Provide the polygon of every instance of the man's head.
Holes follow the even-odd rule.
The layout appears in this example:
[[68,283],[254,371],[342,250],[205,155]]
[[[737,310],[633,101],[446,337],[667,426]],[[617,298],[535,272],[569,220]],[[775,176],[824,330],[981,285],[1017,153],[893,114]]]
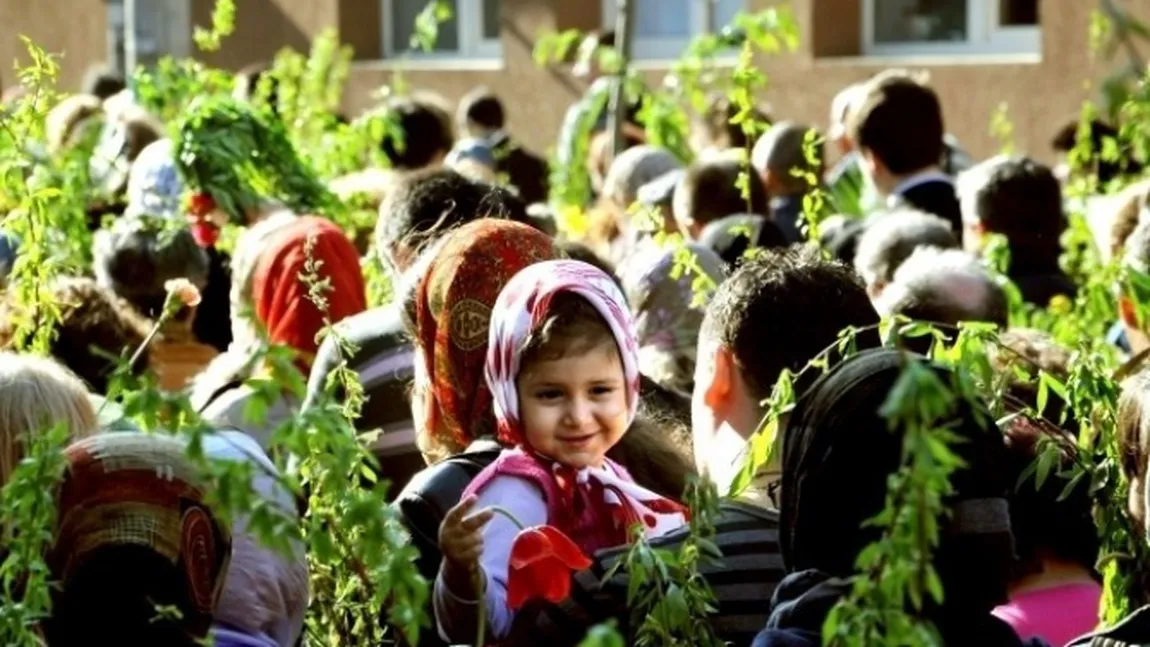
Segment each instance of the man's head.
[[809,190],[810,184],[805,177],[795,175],[796,171],[821,177],[823,170],[823,152],[821,143],[814,145],[814,164],[807,158],[805,144],[809,133],[816,134],[809,127],[789,122],[781,122],[774,125],[763,134],[755,145],[752,154],[752,165],[759,175],[769,196],[774,197],[801,194]]
[[693,239],[697,239],[705,227],[712,222],[732,214],[747,213],[767,215],[769,209],[765,189],[760,182],[750,182],[750,200],[746,199],[737,185],[744,166],[742,150],[733,150],[696,160],[688,167],[686,174],[676,187],[673,199],[673,209],[675,218],[682,230]]
[[119,93],[127,87],[123,76],[101,63],[89,67],[85,74],[81,87],[81,93],[95,96],[102,101]]
[[[716,95],[711,98],[705,110],[692,126],[691,144],[696,154],[703,155],[733,148],[750,149],[753,141],[748,139],[741,123],[731,123],[739,113],[741,109],[727,97],[723,95]],[[773,120],[760,108],[754,107],[749,116],[755,122],[761,124],[771,123]]]
[[855,150],[855,146],[850,134],[848,126],[854,110],[858,107],[865,92],[865,84],[857,83],[849,86],[838,93],[834,98],[831,105],[830,126],[828,139],[835,145],[841,155],[845,155]]
[[872,298],[877,297],[892,280],[899,267],[917,248],[929,246],[944,249],[958,248],[959,244],[948,222],[936,216],[919,211],[908,209],[887,214],[866,228],[859,241],[854,260],[855,267],[866,283],[868,292]]
[[941,106],[936,93],[921,80],[903,71],[887,71],[868,81],[863,94],[849,121],[849,136],[864,158],[863,168],[882,194],[889,194],[903,178],[939,165],[942,156],[944,129]]
[[429,244],[457,226],[485,217],[505,218],[521,222],[529,222],[523,202],[503,188],[476,183],[449,169],[430,169],[403,177],[389,193],[380,207],[375,236],[376,247],[386,265],[396,274],[404,272],[424,248]]
[[456,118],[457,127],[459,131],[474,137],[486,137],[505,128],[505,114],[503,105],[497,96],[488,88],[481,86],[472,90],[460,100]]
[[699,340],[692,406],[692,420],[696,461],[723,488],[734,474],[736,459],[763,416],[762,402],[767,399],[782,370],[798,371],[825,349],[834,344],[840,331],[849,326],[862,327],[876,324],[879,319],[861,283],[847,265],[823,259],[817,251],[797,248],[783,251],[771,250],[746,262],[718,288],[708,305]]
[[605,74],[599,62],[599,54],[604,48],[615,48],[616,35],[613,30],[589,32],[578,48],[576,61],[572,72],[574,76],[588,83],[592,83]]
[[449,118],[437,99],[430,97],[392,99],[386,107],[398,123],[398,128],[402,135],[402,142],[392,134],[386,135],[381,144],[382,150],[395,168],[406,171],[412,171],[441,164],[455,142]]
[[995,233],[1005,236],[1010,247],[1012,266],[1016,268],[1056,268],[1061,250],[1060,238],[1068,224],[1063,208],[1060,184],[1049,168],[1029,158],[997,156],[976,166],[960,175],[957,184],[964,224],[964,245],[971,253],[980,251],[984,234]]
[[1004,292],[978,260],[959,250],[944,250],[926,247],[915,250],[896,271],[893,279],[875,301],[875,306],[883,315],[902,315],[913,319],[955,326],[962,322],[988,322],[1006,328],[1009,311],[1007,299]]

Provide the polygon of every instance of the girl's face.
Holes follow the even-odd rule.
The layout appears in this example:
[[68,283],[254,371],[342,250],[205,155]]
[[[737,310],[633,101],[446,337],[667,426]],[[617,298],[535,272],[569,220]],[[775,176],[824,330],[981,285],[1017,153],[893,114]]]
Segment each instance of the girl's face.
[[523,367],[517,380],[520,412],[527,442],[535,451],[572,468],[601,467],[607,451],[619,441],[627,427],[628,409],[624,372],[617,348],[609,342],[583,352],[551,360],[537,360]]

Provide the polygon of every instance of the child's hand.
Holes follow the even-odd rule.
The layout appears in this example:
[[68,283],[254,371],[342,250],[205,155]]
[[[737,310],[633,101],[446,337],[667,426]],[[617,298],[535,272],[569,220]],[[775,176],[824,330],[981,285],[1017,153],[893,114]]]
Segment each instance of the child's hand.
[[452,569],[470,574],[475,571],[483,548],[482,529],[492,519],[494,511],[487,509],[471,514],[477,502],[476,496],[469,496],[448,511],[440,527],[439,534],[439,545],[444,558]]

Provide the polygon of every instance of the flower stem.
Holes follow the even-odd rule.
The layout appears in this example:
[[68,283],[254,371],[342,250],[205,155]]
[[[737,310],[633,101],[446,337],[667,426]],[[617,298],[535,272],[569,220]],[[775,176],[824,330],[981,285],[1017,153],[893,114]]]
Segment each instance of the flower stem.
[[[478,625],[475,646],[481,647],[485,645],[487,612],[485,596],[485,583],[482,568],[476,570],[475,586],[477,593],[476,597],[478,604]],[[507,518],[521,531],[526,529],[525,525],[517,519],[515,515],[505,508],[500,506],[490,506],[488,509]]]
[[518,530],[522,531],[526,529],[525,525],[521,522],[507,509],[500,506],[490,506],[488,509],[505,517],[515,524]]

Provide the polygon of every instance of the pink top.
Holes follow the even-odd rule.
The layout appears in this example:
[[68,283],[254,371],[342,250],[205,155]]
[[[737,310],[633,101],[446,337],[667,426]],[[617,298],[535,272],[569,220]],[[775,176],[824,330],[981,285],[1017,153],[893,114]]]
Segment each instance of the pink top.
[[1012,598],[1010,602],[995,609],[992,614],[1009,624],[1023,641],[1037,636],[1052,645],[1063,645],[1094,630],[1098,624],[1098,612],[1102,591],[1101,586],[1094,582],[1075,582],[1022,593]]

